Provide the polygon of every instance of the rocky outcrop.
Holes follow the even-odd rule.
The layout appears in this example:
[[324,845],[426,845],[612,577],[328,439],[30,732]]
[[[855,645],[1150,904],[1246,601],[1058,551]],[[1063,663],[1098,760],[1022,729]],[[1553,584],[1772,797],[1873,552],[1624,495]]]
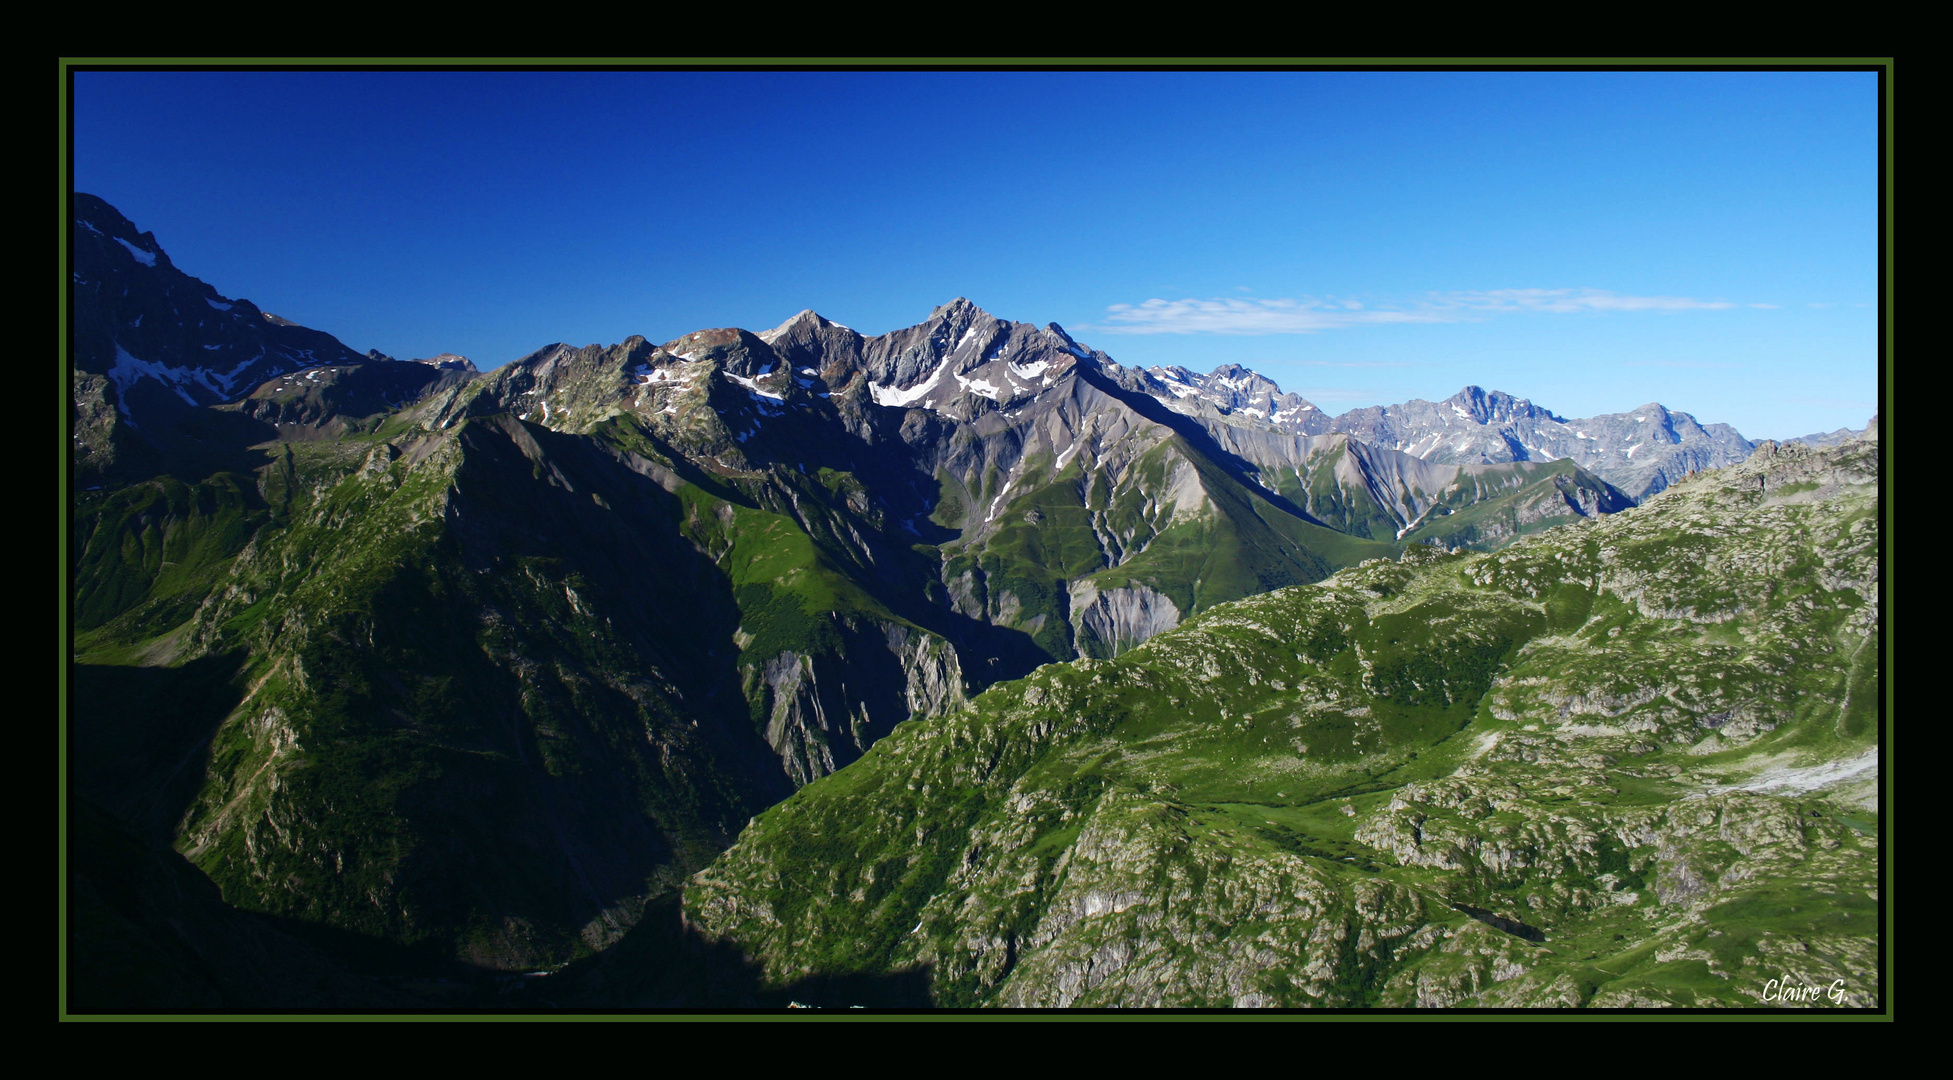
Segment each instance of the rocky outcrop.
[[464,385],[473,372],[420,362],[371,361],[357,365],[315,367],[267,379],[232,407],[236,413],[267,425],[267,435],[288,440],[310,441],[363,433],[377,427],[383,418]]
[[1179,624],[1183,615],[1167,596],[1141,584],[1101,590],[1092,581],[1079,581],[1069,586],[1076,655],[1109,659]]
[[901,721],[935,716],[963,704],[963,675],[953,647],[943,639],[905,624],[846,620],[836,650],[813,653],[789,650],[743,668],[746,694],[762,724],[763,737],[780,758],[783,769],[796,786],[807,784],[852,762]]

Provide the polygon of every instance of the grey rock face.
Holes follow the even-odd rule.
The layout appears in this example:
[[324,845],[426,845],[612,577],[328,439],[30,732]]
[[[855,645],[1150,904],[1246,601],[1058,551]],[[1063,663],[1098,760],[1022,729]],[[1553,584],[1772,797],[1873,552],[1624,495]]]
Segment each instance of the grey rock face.
[[317,366],[271,377],[233,406],[237,413],[270,426],[265,436],[303,442],[342,435],[360,427],[360,421],[408,408],[428,397],[454,390],[467,382],[473,372],[421,363],[386,360],[350,365]]
[[857,621],[844,625],[841,651],[813,654],[788,650],[760,663],[745,666],[746,693],[763,715],[764,736],[796,786],[807,784],[854,761],[898,722],[934,716],[962,705],[964,680],[954,649],[940,637],[896,622],[869,626]]
[[1168,596],[1144,586],[1130,586],[1100,591],[1092,581],[1077,581],[1070,585],[1071,609],[1077,653],[1082,656],[1109,658],[1140,644],[1155,635],[1178,625],[1183,615]]

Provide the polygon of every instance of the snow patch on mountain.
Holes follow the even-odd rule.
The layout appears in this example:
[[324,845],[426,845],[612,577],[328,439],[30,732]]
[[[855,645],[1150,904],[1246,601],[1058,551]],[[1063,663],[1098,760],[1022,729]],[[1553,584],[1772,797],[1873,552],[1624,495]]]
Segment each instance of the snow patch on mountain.
[[939,387],[943,375],[952,362],[946,355],[927,379],[911,388],[904,389],[896,387],[871,384],[869,388],[873,399],[877,404],[892,407],[905,407],[924,398]]
[[729,380],[742,387],[757,397],[777,402],[785,402],[784,394],[761,387],[756,379],[765,377],[770,371],[770,366],[767,371],[761,372],[759,376],[751,379],[742,377],[729,371],[724,373]]
[[156,254],[133,244],[118,237],[114,238],[116,242],[125,248],[137,262],[147,267],[154,267],[156,262]]
[[115,343],[115,362],[106,374],[117,390],[117,406],[124,417],[134,423],[126,403],[126,392],[141,379],[152,378],[166,385],[187,403],[193,406],[201,404],[184,389],[183,383],[192,377],[193,371],[143,360],[128,353],[120,344]]
[[992,400],[999,400],[1003,393],[1002,389],[993,383],[985,380],[971,379],[959,374],[953,374],[960,387],[966,391],[979,394]]

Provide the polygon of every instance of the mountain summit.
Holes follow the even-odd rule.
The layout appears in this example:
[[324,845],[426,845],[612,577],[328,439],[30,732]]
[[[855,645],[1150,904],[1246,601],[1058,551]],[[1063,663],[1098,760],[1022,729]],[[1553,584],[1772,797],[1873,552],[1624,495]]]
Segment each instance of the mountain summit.
[[[74,195],[71,291],[75,331],[71,370],[76,474],[86,482],[175,468],[209,468],[238,446],[300,432],[343,431],[416,399],[444,378],[452,382],[477,370],[468,359],[447,354],[425,361],[402,364],[376,352],[357,354],[334,337],[263,311],[247,299],[229,297],[177,268],[152,233],[139,231],[119,211],[94,195]],[[256,404],[214,413],[212,408],[248,400]]]
[[185,410],[231,400],[276,375],[310,367],[366,362],[331,335],[301,327],[260,310],[248,300],[231,298],[176,268],[152,233],[138,231],[120,212],[98,197],[77,193],[71,239],[76,409],[95,422],[83,425],[83,458],[108,451],[113,443],[134,438],[154,444],[168,439]]

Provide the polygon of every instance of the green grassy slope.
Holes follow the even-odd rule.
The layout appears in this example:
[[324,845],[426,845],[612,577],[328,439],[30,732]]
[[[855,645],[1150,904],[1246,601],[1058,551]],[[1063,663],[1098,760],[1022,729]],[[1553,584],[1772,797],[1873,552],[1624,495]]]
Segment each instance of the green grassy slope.
[[[177,844],[237,905],[400,942],[427,941],[494,967],[544,962],[606,943],[630,924],[641,901],[710,857],[747,815],[786,790],[739,697],[733,637],[739,616],[724,576],[680,534],[682,501],[574,440],[492,419],[470,421],[416,468],[337,443],[296,444],[258,477],[259,528],[221,570],[225,587],[166,637],[243,657],[229,710],[197,752],[205,780],[175,820]],[[137,618],[177,596],[154,585],[95,632],[83,661],[142,658],[143,634],[166,620]],[[132,575],[141,548],[125,542],[121,561],[84,562]],[[195,532],[180,524],[149,529],[166,537]],[[78,730],[110,719],[76,714]]]
[[1876,813],[1862,804],[1876,764],[1858,657],[1876,649],[1875,443],[1820,455],[1793,449],[1677,487],[1646,509],[1528,539],[1497,554],[1435,555],[1427,549],[1216,609],[1109,662],[1079,661],[993,688],[961,713],[902,727],[857,763],[766,812],[686,891],[687,916],[714,941],[740,948],[776,984],[918,972],[939,1005],[1751,1005],[1772,976],[1843,987],[1847,1005],[1876,1001]]

